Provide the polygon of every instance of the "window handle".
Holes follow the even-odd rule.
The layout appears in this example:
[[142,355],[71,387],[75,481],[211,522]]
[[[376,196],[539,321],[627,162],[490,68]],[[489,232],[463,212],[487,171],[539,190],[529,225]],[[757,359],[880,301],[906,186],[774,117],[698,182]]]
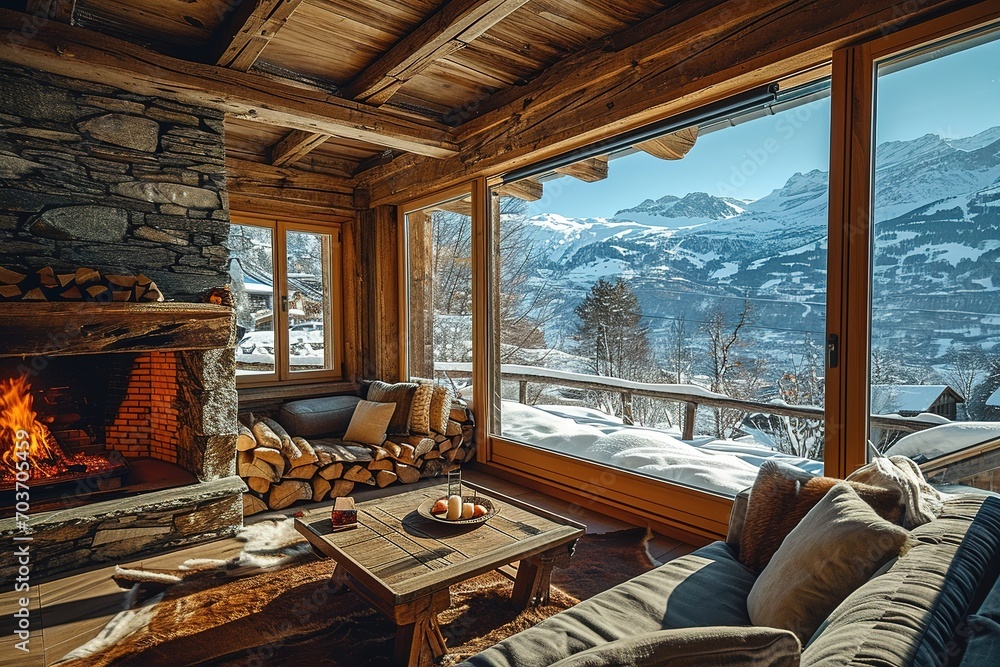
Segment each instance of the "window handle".
[[837,368],[839,364],[839,338],[837,334],[828,334],[826,349],[827,357],[827,368]]
[[288,312],[288,296],[286,295],[281,297],[281,306],[282,312]]

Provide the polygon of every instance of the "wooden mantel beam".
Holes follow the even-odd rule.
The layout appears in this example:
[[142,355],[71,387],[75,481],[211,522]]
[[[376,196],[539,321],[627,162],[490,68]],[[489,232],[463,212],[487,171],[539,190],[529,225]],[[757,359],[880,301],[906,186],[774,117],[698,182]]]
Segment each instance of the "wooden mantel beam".
[[[798,0],[690,0],[671,4],[648,19],[608,37],[555,64],[525,86],[509,89],[491,97],[475,116],[456,129],[463,156],[433,163],[407,155],[362,175],[373,205],[400,202],[461,183],[475,176],[495,176],[723,98],[825,65],[836,49],[969,5],[965,0],[924,0],[903,11],[897,0],[859,0],[837,3],[805,2]],[[985,13],[991,4],[985,0],[974,5]]]
[[27,0],[25,7],[25,12],[34,16],[41,17],[45,17],[66,24],[73,25],[76,5],[76,0]]
[[213,36],[213,42],[220,45],[214,60],[217,65],[247,72],[255,62],[269,42],[299,5],[302,0],[243,0],[223,25],[218,34]]
[[80,28],[52,22],[40,27],[29,39],[24,32],[25,14],[0,8],[0,60],[43,71],[120,88],[138,94],[156,96],[218,109],[234,116],[272,125],[356,139],[378,145],[436,158],[444,158],[458,154],[452,129],[438,122],[417,120],[374,107],[235,70],[170,58],[125,41]]
[[464,47],[526,3],[529,0],[450,0],[428,19],[362,72],[344,89],[345,97],[378,105],[384,104],[406,82],[437,61]]

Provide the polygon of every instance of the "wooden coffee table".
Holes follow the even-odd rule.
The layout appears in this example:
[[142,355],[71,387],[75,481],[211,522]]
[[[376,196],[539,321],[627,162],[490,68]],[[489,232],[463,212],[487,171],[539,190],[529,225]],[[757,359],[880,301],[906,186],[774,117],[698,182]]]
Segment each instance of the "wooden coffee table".
[[577,540],[586,532],[583,525],[497,493],[466,483],[465,489],[475,489],[501,506],[498,514],[476,527],[450,526],[421,517],[415,510],[425,499],[445,496],[446,485],[423,488],[357,504],[359,528],[333,533],[329,508],[309,510],[295,525],[319,553],[335,560],[334,580],[355,592],[397,625],[393,664],[410,667],[429,665],[447,652],[436,615],[450,607],[450,586],[520,560],[511,597],[523,608],[548,601],[551,569],[567,566]]

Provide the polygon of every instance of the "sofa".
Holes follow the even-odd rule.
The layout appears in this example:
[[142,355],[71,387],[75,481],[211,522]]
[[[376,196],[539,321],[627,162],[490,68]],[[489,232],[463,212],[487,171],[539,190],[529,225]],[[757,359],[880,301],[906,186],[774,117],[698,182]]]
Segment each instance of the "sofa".
[[614,587],[557,614],[501,642],[462,663],[462,667],[592,667],[598,665],[800,665],[817,666],[1000,665],[1000,583],[1000,498],[986,494],[969,494],[947,498],[937,518],[910,531],[909,550],[886,564],[844,599],[806,642],[787,630],[752,626],[747,601],[758,575],[737,560],[749,498],[747,491],[736,498],[726,541],[718,541]]

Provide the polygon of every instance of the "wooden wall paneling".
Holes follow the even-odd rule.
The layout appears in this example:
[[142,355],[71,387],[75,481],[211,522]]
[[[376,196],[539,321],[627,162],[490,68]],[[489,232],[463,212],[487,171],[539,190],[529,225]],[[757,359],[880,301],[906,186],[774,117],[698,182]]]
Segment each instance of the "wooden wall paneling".
[[345,217],[354,217],[353,189],[355,185],[351,181],[328,176],[323,174],[284,167],[277,167],[249,161],[227,158],[226,163],[229,194],[250,198],[262,199],[321,209],[327,213]]
[[212,107],[241,118],[248,118],[262,123],[356,139],[377,145],[444,158],[458,153],[451,129],[440,123],[416,119],[316,91],[229,69],[186,61],[161,55],[125,41],[86,30],[53,22],[40,27],[30,40],[22,34],[24,13],[0,9],[0,40],[14,47],[0,50],[0,59],[34,69],[117,87],[128,91]]
[[526,3],[528,0],[450,0],[433,15],[357,76],[353,82],[344,89],[346,97],[379,105],[384,104],[407,81],[426,69],[436,61],[462,48]]
[[341,225],[342,239],[343,285],[343,324],[345,379],[355,382],[363,377],[363,342],[362,319],[366,311],[363,302],[363,270],[359,230],[360,224],[356,215]]
[[405,263],[408,273],[408,292],[404,305],[408,311],[408,316],[404,318],[407,328],[408,352],[408,367],[402,371],[412,377],[434,378],[433,354],[434,350],[434,297],[433,216],[424,209],[405,213],[405,244],[401,249],[406,255]]
[[857,40],[950,10],[964,3],[959,0],[927,0],[904,12],[895,0],[861,0],[851,3],[826,3],[819,12],[815,5],[777,0],[719,2],[710,0],[676,3],[647,20],[608,38],[553,66],[528,84],[494,96],[504,106],[488,111],[477,105],[457,134],[464,156],[435,163],[407,155],[365,174],[374,202],[398,201],[450,186],[478,175],[494,175],[597,141],[820,65],[829,60],[833,51]]
[[214,61],[217,65],[247,72],[255,62],[269,42],[299,5],[302,0],[243,0],[225,23],[213,41],[220,46]]
[[366,379],[378,379],[388,382],[396,382],[400,377],[400,338],[398,242],[398,224],[396,207],[383,205],[359,212],[362,274],[362,301],[368,310],[362,316],[363,364]]

